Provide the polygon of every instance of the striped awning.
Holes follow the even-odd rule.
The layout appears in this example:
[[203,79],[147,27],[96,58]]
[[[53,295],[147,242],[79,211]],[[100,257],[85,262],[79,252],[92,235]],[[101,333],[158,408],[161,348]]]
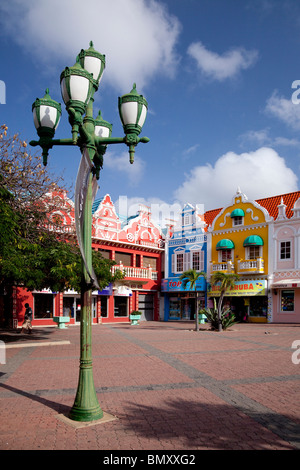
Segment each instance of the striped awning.
[[256,235],[250,235],[252,236],[248,236],[244,241],[243,246],[263,246],[264,244],[263,240],[260,236]]
[[229,239],[222,239],[217,243],[216,248],[217,250],[232,249],[234,248],[234,243]]
[[234,210],[230,213],[231,218],[238,217],[244,217],[245,214],[243,210],[239,208],[238,208]]

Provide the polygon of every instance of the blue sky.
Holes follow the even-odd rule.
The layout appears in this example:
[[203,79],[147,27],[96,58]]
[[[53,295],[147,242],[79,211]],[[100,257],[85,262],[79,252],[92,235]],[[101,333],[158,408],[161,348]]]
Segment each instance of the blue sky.
[[[123,133],[117,109],[118,96],[130,91],[134,81],[150,106],[142,134],[150,137],[150,142],[137,147],[135,165],[130,165],[126,146],[111,146],[106,154],[97,198],[109,193],[114,201],[127,200],[128,208],[138,201],[153,207],[166,208],[169,216],[185,203],[202,204],[205,210],[216,208],[229,204],[238,186],[251,200],[299,190],[300,158],[300,91],[300,60],[300,2],[296,0],[113,0],[11,0],[0,4],[0,19],[1,59],[0,80],[5,83],[5,103],[0,104],[0,122],[8,125],[10,133],[19,132],[21,138],[28,141],[37,138],[30,109],[36,97],[42,97],[48,86],[52,98],[62,103],[63,114],[55,138],[71,137],[71,132],[60,90],[60,74],[65,67],[74,65],[76,57],[81,48],[88,49],[90,39],[98,51],[106,55],[106,67],[100,87],[95,97],[94,115],[101,109],[103,118],[113,123],[113,136],[121,137]],[[67,185],[74,185],[81,155],[77,148],[56,147],[50,152],[49,165],[54,174],[63,173]]]

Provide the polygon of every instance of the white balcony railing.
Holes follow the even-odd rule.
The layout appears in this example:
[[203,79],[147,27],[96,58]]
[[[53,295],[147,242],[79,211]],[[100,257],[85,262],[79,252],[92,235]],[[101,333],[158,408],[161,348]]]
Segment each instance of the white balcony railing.
[[223,272],[230,273],[234,272],[234,266],[231,260],[230,260],[226,262],[214,263],[212,265],[212,271],[215,272],[219,271]]
[[131,278],[148,279],[157,280],[157,271],[153,271],[153,270],[150,266],[141,268],[137,267],[132,267],[124,266],[121,262],[120,264],[112,266],[112,274],[113,274],[118,270],[124,272],[125,276],[126,277]]
[[248,273],[264,273],[264,261],[261,257],[257,259],[247,260],[238,260],[238,272],[239,274]]

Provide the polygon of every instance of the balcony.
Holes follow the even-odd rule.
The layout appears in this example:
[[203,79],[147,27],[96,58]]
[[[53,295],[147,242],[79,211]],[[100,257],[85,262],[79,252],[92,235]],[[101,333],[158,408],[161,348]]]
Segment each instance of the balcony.
[[261,257],[256,259],[246,260],[238,260],[238,264],[237,271],[238,274],[259,274],[264,273],[264,261]]
[[234,266],[231,260],[224,262],[217,262],[219,263],[213,262],[212,265],[212,272],[218,272],[220,271],[224,273],[233,273],[234,271]]
[[118,270],[124,272],[126,278],[143,279],[153,280],[157,280],[158,276],[158,272],[153,270],[150,266],[141,268],[140,267],[136,267],[124,266],[121,262],[120,264],[112,266],[112,274],[113,274]]

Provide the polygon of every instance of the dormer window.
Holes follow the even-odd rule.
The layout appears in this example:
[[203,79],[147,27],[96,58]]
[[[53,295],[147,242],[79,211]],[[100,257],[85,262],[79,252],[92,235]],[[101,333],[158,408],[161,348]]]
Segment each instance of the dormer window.
[[184,217],[184,225],[190,225],[191,223],[191,215],[189,214],[185,214]]
[[243,210],[241,209],[236,209],[231,212],[232,224],[234,226],[238,226],[243,225],[244,221],[244,215],[245,215]]

